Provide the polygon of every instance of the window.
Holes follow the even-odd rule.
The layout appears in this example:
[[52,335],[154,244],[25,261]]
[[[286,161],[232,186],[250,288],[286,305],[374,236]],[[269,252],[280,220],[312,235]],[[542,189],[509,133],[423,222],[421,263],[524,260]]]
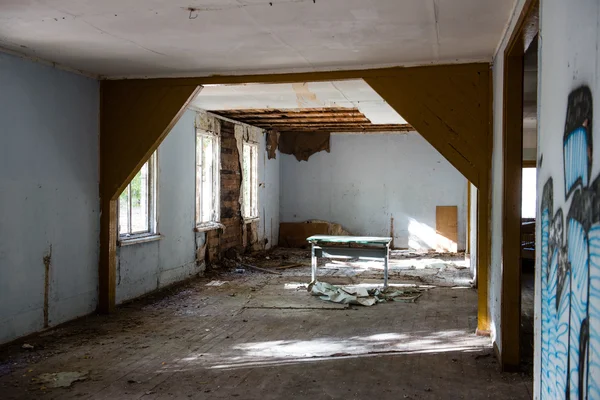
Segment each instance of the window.
[[119,235],[121,239],[134,238],[140,236],[156,234],[156,170],[157,158],[156,151],[135,176],[119,197]]
[[536,168],[534,167],[532,168],[523,168],[522,171],[522,211],[521,209],[522,218],[536,218]]
[[201,130],[197,130],[196,139],[196,226],[207,225],[219,222],[219,179],[220,167],[219,156],[220,152],[219,147],[219,137],[212,133]]
[[243,186],[243,217],[247,219],[258,217],[258,181],[257,166],[258,146],[253,143],[243,143],[243,168],[242,172]]

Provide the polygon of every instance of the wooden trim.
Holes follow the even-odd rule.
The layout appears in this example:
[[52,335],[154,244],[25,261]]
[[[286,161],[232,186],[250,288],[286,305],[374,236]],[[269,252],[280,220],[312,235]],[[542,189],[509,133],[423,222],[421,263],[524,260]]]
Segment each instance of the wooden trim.
[[99,294],[98,311],[101,313],[109,313],[114,311],[116,300],[116,267],[118,228],[117,218],[118,200],[105,198],[101,198],[100,239],[99,270]]
[[489,132],[489,116],[487,111],[490,100],[489,86],[490,64],[463,64],[447,66],[443,69],[426,67],[407,69],[400,69],[396,75],[388,76],[365,77],[364,80],[460,172],[476,186],[479,186],[481,174],[488,169],[489,155],[481,148],[486,148]]
[[484,149],[487,156],[487,164],[483,170],[481,183],[478,188],[477,198],[477,280],[476,280],[478,292],[478,316],[477,333],[481,335],[489,335],[491,328],[489,310],[489,272],[491,261],[491,230],[492,184],[491,186],[492,172],[493,132],[493,77],[490,70],[488,81],[489,91],[489,97],[487,111],[488,115],[487,138]]
[[[115,284],[117,228],[116,216],[118,195],[160,144],[197,92],[198,85],[211,84],[261,83],[281,83],[354,79],[363,79],[474,185],[481,189],[477,231],[484,233],[482,241],[478,242],[479,270],[487,270],[489,262],[489,235],[485,234],[489,226],[489,204],[491,161],[491,103],[492,99],[490,65],[484,63],[416,67],[289,74],[122,80],[101,81],[100,192],[102,207],[100,249],[100,311],[111,312],[115,304]],[[480,287],[479,326],[489,330],[487,280]],[[487,278],[487,273],[479,272],[480,276]]]
[[262,74],[238,75],[216,75],[201,77],[186,77],[139,79],[106,80],[102,82],[118,82],[133,86],[176,85],[198,85],[235,84],[268,83],[266,84],[279,83],[317,82],[388,77],[393,77],[406,72],[422,69],[427,69],[433,72],[443,72],[449,68],[476,65],[489,65],[489,63],[481,62],[461,64],[444,64],[421,66],[378,68],[353,70],[321,71],[311,72]]
[[102,81],[100,89],[100,196],[101,201],[99,273],[99,295],[98,312],[109,313],[115,309],[116,289],[116,266],[118,231],[117,215],[118,211],[118,196],[157,148],[183,113],[187,104],[195,97],[199,90],[198,86],[165,86],[123,87],[116,81]]
[[537,161],[535,160],[522,160],[522,168],[537,168]]
[[466,240],[466,254],[470,254],[471,252],[470,244],[471,234],[471,185],[470,181],[467,181],[467,226],[466,233],[467,231]]
[[484,177],[480,183],[477,194],[477,281],[478,303],[478,314],[477,333],[483,335],[490,331],[489,300],[489,273],[491,242],[490,228],[491,208],[491,188],[490,181],[491,169]]
[[503,156],[502,257],[501,322],[500,362],[503,370],[514,370],[519,368],[520,362],[521,298],[521,242],[520,238],[521,224],[521,201],[523,121],[523,60],[525,51],[536,36],[539,28],[539,0],[528,0],[524,6],[504,54],[503,121],[502,135],[503,139]]

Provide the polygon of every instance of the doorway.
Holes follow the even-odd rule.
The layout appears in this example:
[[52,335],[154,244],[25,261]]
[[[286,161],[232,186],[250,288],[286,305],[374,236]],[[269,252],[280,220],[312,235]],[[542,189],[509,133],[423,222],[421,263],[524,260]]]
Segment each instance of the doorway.
[[[531,196],[530,192],[522,189],[526,179],[531,180],[531,170],[523,167],[536,168],[536,150],[532,143],[537,143],[537,65],[539,0],[529,0],[525,6],[504,55],[503,124],[503,257],[501,327],[501,359],[502,369],[510,371],[520,370],[524,364],[532,368],[533,352],[533,278],[530,272],[531,256],[536,251],[530,247],[535,230],[535,215],[524,218],[523,209],[523,200]],[[528,267],[524,273],[523,267]]]

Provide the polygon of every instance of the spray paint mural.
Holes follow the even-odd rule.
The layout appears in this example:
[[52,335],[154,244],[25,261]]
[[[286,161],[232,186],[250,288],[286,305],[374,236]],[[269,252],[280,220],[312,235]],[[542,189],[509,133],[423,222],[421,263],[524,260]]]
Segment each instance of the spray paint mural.
[[569,210],[565,214],[562,207],[554,209],[554,186],[552,177],[545,183],[542,194],[540,214],[541,232],[541,293],[542,297],[541,346],[542,367],[541,394],[543,399],[600,399],[600,175],[592,180],[591,175],[593,163],[592,107],[593,102],[591,89],[584,85],[569,94],[563,142],[563,176],[565,186],[564,197],[556,202]]

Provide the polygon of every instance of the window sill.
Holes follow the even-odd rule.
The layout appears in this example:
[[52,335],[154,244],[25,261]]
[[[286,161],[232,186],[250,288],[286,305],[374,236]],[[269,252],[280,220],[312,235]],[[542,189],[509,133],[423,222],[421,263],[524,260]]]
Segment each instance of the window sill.
[[204,232],[212,230],[223,229],[226,227],[222,224],[217,222],[210,222],[208,223],[204,223],[196,226],[194,229],[195,232]]
[[260,217],[247,217],[243,218],[244,223],[250,223],[261,220],[260,219]]
[[129,237],[120,238],[118,241],[118,246],[122,247],[127,246],[144,243],[156,241],[160,240],[163,236],[159,234],[146,234],[144,235],[136,235]]

